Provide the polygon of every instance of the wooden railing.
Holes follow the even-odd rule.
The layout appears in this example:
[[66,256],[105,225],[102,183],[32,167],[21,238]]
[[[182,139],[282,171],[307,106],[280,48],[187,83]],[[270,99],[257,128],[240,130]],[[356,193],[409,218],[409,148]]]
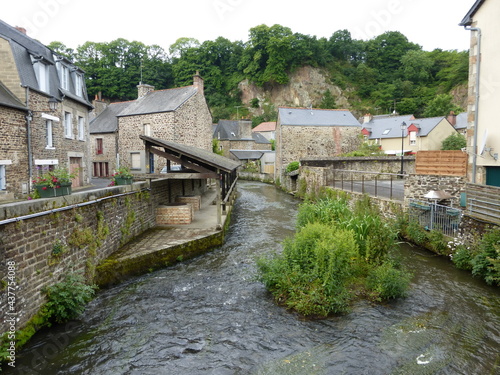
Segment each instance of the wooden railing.
[[497,224],[500,224],[500,187],[468,183],[466,186],[466,209],[468,214],[483,220]]
[[416,158],[416,174],[429,175],[465,176],[467,172],[467,154],[461,151],[418,151]]

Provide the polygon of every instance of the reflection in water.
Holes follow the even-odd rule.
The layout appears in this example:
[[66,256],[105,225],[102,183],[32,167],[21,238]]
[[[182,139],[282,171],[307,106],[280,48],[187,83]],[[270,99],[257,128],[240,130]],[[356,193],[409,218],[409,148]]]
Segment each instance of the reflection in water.
[[305,321],[275,305],[261,284],[255,281],[255,257],[278,249],[282,240],[293,233],[298,201],[271,186],[253,182],[241,182],[239,186],[239,196],[225,245],[211,253],[177,266],[152,273],[104,291],[90,304],[81,322],[61,326],[38,334],[20,354],[15,371],[8,369],[7,374],[176,374],[239,374],[243,375],[310,374],[498,374],[500,363],[500,292],[471,278],[469,274],[455,269],[448,260],[407,245],[401,246],[401,253],[406,265],[415,275],[409,298],[382,305],[373,305],[367,302],[357,302],[349,315],[316,321]]

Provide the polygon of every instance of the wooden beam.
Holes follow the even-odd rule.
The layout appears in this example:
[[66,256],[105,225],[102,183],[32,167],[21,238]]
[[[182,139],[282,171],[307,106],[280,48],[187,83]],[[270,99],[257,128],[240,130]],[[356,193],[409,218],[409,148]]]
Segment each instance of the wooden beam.
[[172,161],[176,162],[177,164],[181,164],[185,165],[188,163],[189,168],[201,173],[212,173],[214,172],[209,169],[205,168],[196,164],[189,162],[181,157],[179,157],[157,149],[155,148],[150,148],[150,151],[154,154],[165,158]]

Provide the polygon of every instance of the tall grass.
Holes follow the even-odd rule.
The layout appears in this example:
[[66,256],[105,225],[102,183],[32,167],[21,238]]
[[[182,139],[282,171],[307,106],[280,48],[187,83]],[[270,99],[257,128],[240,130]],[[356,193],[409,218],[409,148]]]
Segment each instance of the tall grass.
[[404,296],[410,284],[410,275],[403,270],[394,266],[389,257],[389,252],[396,247],[397,233],[393,224],[383,221],[375,210],[366,202],[351,210],[346,199],[325,198],[314,203],[308,202],[302,204],[298,213],[296,234],[283,242],[283,251],[266,258],[260,258],[257,262],[259,277],[266,287],[274,296],[277,302],[306,316],[327,316],[331,314],[347,312],[352,299],[360,295],[376,300],[395,298]]

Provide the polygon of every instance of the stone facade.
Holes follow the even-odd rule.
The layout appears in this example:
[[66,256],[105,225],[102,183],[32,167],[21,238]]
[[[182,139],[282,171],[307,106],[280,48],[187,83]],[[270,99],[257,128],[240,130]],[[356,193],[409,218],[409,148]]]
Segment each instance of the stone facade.
[[359,145],[359,127],[337,127],[333,126],[329,127],[299,126],[284,126],[280,125],[277,130],[276,135],[276,177],[282,176],[287,165],[291,162],[310,157],[331,157],[355,150]]
[[116,163],[117,147],[117,138],[116,133],[100,133],[98,134],[91,134],[90,137],[91,150],[90,154],[92,159],[93,167],[93,176],[98,177],[109,177],[117,167]]
[[425,194],[432,190],[436,191],[441,190],[446,192],[457,199],[452,199],[453,206],[458,207],[460,202],[460,195],[466,191],[466,177],[427,175],[422,175],[410,174],[405,182],[405,190],[404,194],[405,200],[405,205],[408,205],[410,199],[427,200],[424,197]]
[[[212,118],[203,93],[198,92],[174,111],[128,116],[122,116],[118,118],[118,152],[121,165],[130,167],[138,172],[144,172],[149,171],[149,159],[145,154],[144,143],[137,137],[142,134],[160,139],[200,148],[211,151],[212,127]],[[154,172],[158,174],[164,166],[165,161],[155,156]],[[139,156],[141,165],[133,165],[134,154]],[[145,126],[149,127],[149,134],[145,134]]]
[[26,121],[25,117],[26,113],[20,110],[0,106],[0,126],[2,130],[0,133],[0,166],[3,170],[0,176],[0,178],[5,178],[4,183],[5,189],[0,191],[0,200],[5,199],[22,198],[23,184],[27,190],[29,183],[27,141]]

